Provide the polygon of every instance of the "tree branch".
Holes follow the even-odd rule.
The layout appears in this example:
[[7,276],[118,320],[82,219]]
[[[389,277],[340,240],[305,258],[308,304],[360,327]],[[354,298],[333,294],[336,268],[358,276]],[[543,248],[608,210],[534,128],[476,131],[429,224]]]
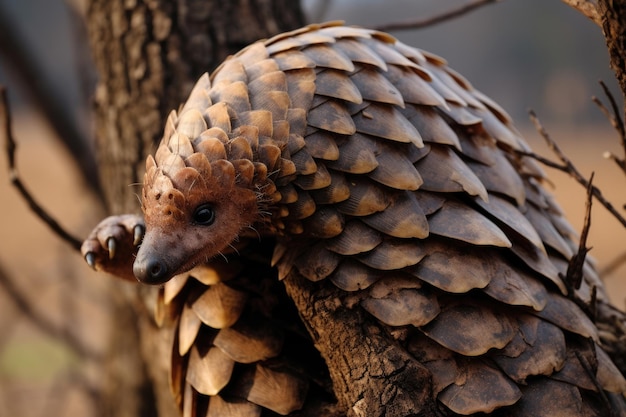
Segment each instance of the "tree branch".
[[592,195],[626,228],[626,220],[608,200],[606,200],[599,189],[591,184],[577,169],[556,143],[549,135],[545,129],[541,124],[535,113],[531,109],[530,114],[530,118],[537,130],[544,139],[549,147],[558,157],[561,163],[557,163],[549,160],[538,155],[533,152],[517,151],[518,154],[530,157],[550,167],[554,168],[567,174],[576,180],[580,184],[586,188],[591,187]]
[[498,2],[502,0],[474,0],[455,9],[450,10],[434,16],[424,19],[407,20],[407,21],[384,24],[374,28],[378,30],[387,32],[391,31],[415,29],[419,29],[433,25],[462,16],[474,10],[489,4]]
[[626,131],[623,118],[621,116],[617,102],[611,92],[603,81],[599,81],[602,87],[604,92],[608,99],[611,106],[611,111],[596,97],[592,97],[592,101],[597,105],[607,118],[618,134],[624,155],[625,156],[621,158],[610,152],[605,152],[605,157],[614,161],[626,176]]
[[6,145],[6,152],[8,160],[9,176],[11,182],[28,204],[32,211],[46,224],[63,240],[70,244],[75,250],[80,251],[82,242],[67,232],[53,217],[48,214],[34,198],[26,188],[19,177],[15,161],[16,144],[12,135],[11,118],[9,106],[6,93],[4,86],[0,86],[0,137],[4,135],[4,141]]
[[561,0],[566,4],[572,7],[587,17],[600,27],[602,26],[601,18],[598,9],[597,2],[592,0]]
[[21,42],[23,38],[11,20],[0,6],[0,54],[5,56],[7,62],[11,64],[15,70],[14,72],[34,102],[41,110],[46,119],[50,124],[63,144],[73,156],[79,165],[84,178],[91,188],[97,192],[100,188],[98,178],[97,166],[94,154],[87,145],[88,142],[73,120],[68,106],[64,106],[60,97],[52,82],[47,75],[45,69],[40,66],[35,58],[26,51],[30,50]]

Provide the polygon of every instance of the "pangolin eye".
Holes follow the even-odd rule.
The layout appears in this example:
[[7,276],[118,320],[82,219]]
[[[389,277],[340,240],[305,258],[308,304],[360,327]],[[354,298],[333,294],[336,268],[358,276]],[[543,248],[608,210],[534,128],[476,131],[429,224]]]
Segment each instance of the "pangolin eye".
[[210,204],[203,204],[198,206],[195,211],[193,215],[193,222],[198,225],[208,226],[212,224],[215,220],[215,212],[213,208]]

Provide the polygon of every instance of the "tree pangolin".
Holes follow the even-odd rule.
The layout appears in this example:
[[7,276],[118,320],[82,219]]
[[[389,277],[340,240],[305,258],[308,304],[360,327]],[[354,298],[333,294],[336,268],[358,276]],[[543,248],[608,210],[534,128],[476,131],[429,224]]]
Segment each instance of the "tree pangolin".
[[[83,245],[83,254],[92,267],[141,282],[160,285],[157,320],[173,319],[174,340],[170,386],[184,415],[228,416],[305,415],[324,415],[319,404],[335,402],[336,415],[371,416],[438,415],[576,416],[626,415],[624,400],[626,381],[603,349],[590,305],[608,299],[590,260],[585,261],[581,286],[576,290],[564,278],[578,238],[552,197],[541,187],[545,176],[535,161],[521,153],[529,149],[504,110],[473,87],[436,55],[406,46],[385,33],[332,23],[310,26],[251,45],[223,63],[211,76],[203,75],[182,108],[167,118],[164,135],[154,157],[147,158],[142,197],[142,215],[113,216],[100,223]],[[345,320],[344,326],[320,326],[321,319]]]

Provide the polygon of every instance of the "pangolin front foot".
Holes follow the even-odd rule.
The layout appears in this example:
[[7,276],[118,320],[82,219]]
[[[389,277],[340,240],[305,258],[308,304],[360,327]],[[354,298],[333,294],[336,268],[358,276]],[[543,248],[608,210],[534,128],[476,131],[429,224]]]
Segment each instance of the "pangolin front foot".
[[138,247],[142,240],[145,232],[145,226],[143,217],[139,215],[127,214],[107,217],[98,224],[83,243],[81,249],[83,256],[88,265],[95,270],[106,272],[128,280],[136,281],[133,272],[133,265]]

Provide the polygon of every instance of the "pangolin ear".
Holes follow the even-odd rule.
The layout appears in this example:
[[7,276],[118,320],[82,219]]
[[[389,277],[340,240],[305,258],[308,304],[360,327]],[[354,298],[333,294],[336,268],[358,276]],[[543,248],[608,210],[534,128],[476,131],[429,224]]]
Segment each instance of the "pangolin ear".
[[234,186],[236,174],[235,169],[232,163],[226,160],[217,160],[219,161],[212,162],[211,165],[213,173],[213,177],[221,186],[225,187],[230,187]]

